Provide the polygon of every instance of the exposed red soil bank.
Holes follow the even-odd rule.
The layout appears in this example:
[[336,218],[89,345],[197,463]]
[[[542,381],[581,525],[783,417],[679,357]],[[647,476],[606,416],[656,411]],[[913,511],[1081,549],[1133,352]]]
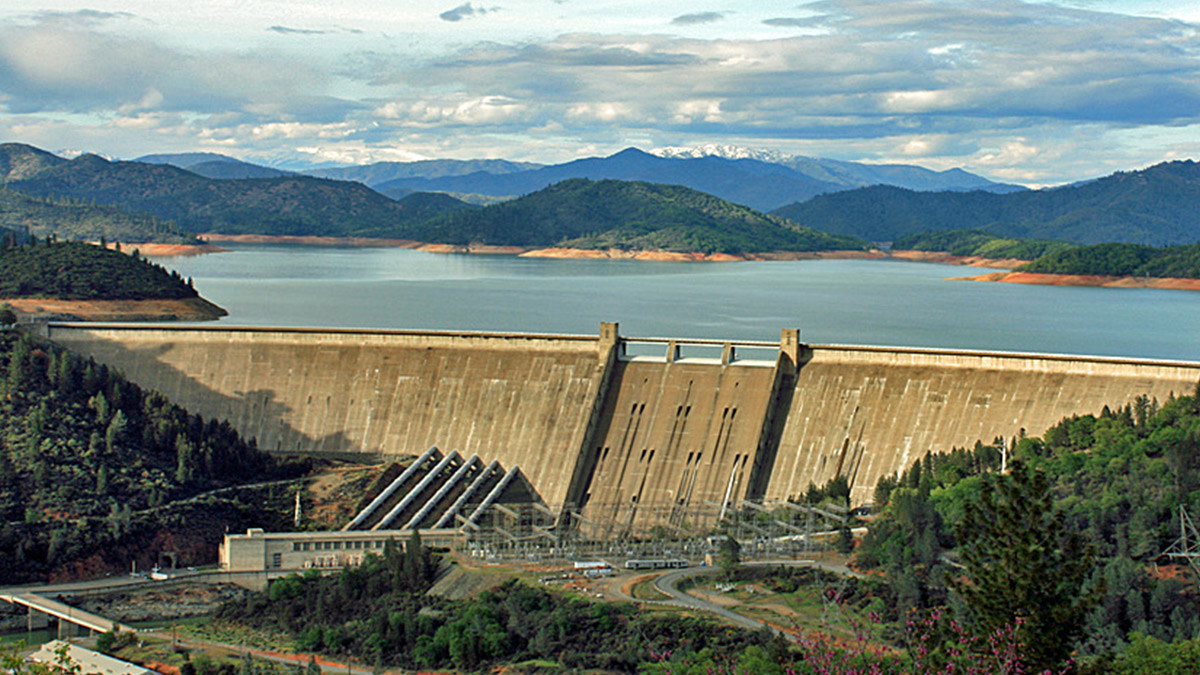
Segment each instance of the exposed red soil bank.
[[1200,291],[1200,279],[1123,277],[1118,276],[1053,274],[1022,272],[998,272],[977,276],[951,278],[951,280],[961,280],[1063,286],[1081,286],[1115,288],[1147,288]]
[[976,256],[963,256],[953,255],[947,252],[904,250],[890,251],[891,258],[922,262],[927,262],[980,267],[1010,269],[1031,262],[1027,260],[1012,258],[999,259]]
[[871,258],[886,257],[881,251],[840,251],[796,252],[782,251],[741,254],[655,251],[607,249],[544,248],[529,250],[519,254],[524,257],[599,259],[625,259],[659,261],[698,262],[719,262],[785,260],[826,259]]
[[0,298],[0,304],[8,303],[23,319],[85,321],[196,321],[216,319],[227,314],[225,310],[201,298],[144,300],[68,300],[37,298]]
[[[136,250],[143,256],[161,257],[190,256],[205,254],[209,253],[226,252],[227,250],[211,244],[175,244],[153,243],[120,243],[122,252],[131,253]],[[107,243],[107,248],[114,249],[118,245],[114,242]]]
[[361,237],[299,236],[280,235],[234,234],[207,233],[199,236],[211,242],[286,244],[328,246],[383,247],[414,248],[420,247],[422,243],[413,240]]
[[796,252],[782,251],[738,254],[607,249],[583,249],[552,247],[540,248],[475,244],[464,245],[427,243],[410,240],[362,237],[295,236],[273,235],[238,235],[209,233],[200,236],[211,242],[266,243],[335,246],[390,247],[412,249],[436,253],[463,253],[487,255],[514,255],[528,257],[594,259],[626,259],[660,261],[706,262],[827,259],[870,258],[888,257],[881,251],[840,251]]

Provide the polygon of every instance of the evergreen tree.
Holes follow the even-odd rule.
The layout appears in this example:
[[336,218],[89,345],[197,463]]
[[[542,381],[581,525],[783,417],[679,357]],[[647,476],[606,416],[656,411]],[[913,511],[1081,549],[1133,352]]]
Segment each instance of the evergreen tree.
[[985,475],[977,496],[968,502],[957,532],[966,578],[950,579],[950,585],[964,599],[981,634],[1015,626],[1026,649],[1029,664],[1034,671],[1062,666],[1083,630],[1084,620],[1103,593],[1097,588],[1083,588],[1093,568],[1094,550],[1085,546],[1080,536],[1067,528],[1063,514],[1054,507],[1047,477],[1017,461],[1007,476]]

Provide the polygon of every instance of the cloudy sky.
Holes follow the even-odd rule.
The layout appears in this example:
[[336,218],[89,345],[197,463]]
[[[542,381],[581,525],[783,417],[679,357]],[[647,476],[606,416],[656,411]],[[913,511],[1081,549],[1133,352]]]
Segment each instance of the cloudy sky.
[[960,166],[992,178],[1034,185],[1055,184],[1179,158],[1200,158],[1200,4],[1192,0],[1079,0],[1033,3],[1010,0],[777,1],[575,0],[197,0],[189,3],[154,0],[7,0],[0,12],[0,140],[24,142],[55,151],[91,151],[124,159],[151,152],[214,151],[265,163],[361,162],[432,157],[488,157],[553,162],[641,147],[717,142],[839,159],[918,164],[938,169]]

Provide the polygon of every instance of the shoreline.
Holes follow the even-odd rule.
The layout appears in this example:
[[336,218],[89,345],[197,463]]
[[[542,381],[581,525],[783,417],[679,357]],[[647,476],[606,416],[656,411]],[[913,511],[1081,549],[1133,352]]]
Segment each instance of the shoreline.
[[[376,247],[399,248],[435,253],[450,253],[480,255],[510,255],[520,257],[559,259],[628,260],[670,262],[741,262],[857,259],[887,259],[1005,270],[976,276],[950,277],[946,280],[958,280],[1046,285],[1121,288],[1145,288],[1200,291],[1200,279],[1115,277],[1098,275],[1061,275],[1006,271],[1031,261],[1014,258],[990,258],[954,255],[947,252],[917,251],[912,250],[886,251],[880,249],[817,251],[811,252],[779,251],[732,254],[614,249],[583,249],[556,247],[529,247],[517,246],[434,244],[410,240],[361,237],[294,236],[286,235],[235,235],[210,233],[199,235],[207,241],[241,243],[284,244],[323,246]],[[214,252],[227,250],[213,246]]]
[[707,262],[771,261],[786,260],[887,258],[888,254],[876,248],[864,251],[844,250],[818,251],[811,252],[783,251],[744,253],[735,254],[615,249],[585,249],[554,247],[509,246],[472,244],[467,245],[430,243],[404,239],[353,237],[238,234],[204,233],[198,236],[210,242],[331,246],[399,248],[435,253],[448,253],[482,255],[509,255],[523,257],[568,259],[624,259],[652,261]]
[[550,247],[529,250],[517,255],[524,257],[577,259],[627,259],[645,261],[691,262],[726,262],[773,261],[824,259],[865,259],[887,257],[883,252],[875,249],[864,251],[840,250],[807,252],[783,251],[732,254],[726,253],[712,253],[656,251],[613,249],[579,249]]
[[205,233],[196,235],[207,242],[219,242],[261,244],[284,244],[314,246],[382,247],[414,249],[424,245],[420,242],[405,239],[357,237],[279,235],[240,234]]
[[964,256],[956,255],[946,252],[906,250],[894,251],[889,252],[891,258],[908,261],[938,263],[963,266],[1003,269],[1009,270],[1032,261],[1016,258],[987,258],[979,256]]
[[228,314],[226,310],[200,297],[180,299],[112,300],[66,300],[50,298],[0,298],[0,305],[9,304],[23,321],[77,321],[118,322],[201,321],[216,320]]
[[[141,256],[156,257],[187,257],[212,253],[228,252],[229,250],[208,243],[198,244],[171,244],[148,242],[108,242],[105,247],[111,250],[116,250],[117,245],[121,246],[120,252],[131,254],[136,250]],[[98,246],[100,241],[89,242]]]
[[947,280],[1028,284],[1036,285],[1118,288],[1132,288],[1200,291],[1200,279],[1166,277],[1162,278],[1110,276],[1102,275],[1084,275],[1019,272],[995,272],[978,276],[952,277]]

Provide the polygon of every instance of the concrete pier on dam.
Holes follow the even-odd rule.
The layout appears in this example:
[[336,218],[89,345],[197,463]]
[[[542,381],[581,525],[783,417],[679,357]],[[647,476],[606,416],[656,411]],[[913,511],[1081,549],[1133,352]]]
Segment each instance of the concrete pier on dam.
[[1141,395],[1165,398],[1192,392],[1200,378],[1200,363],[1028,354],[801,344],[798,330],[783,330],[779,343],[623,337],[615,324],[602,324],[598,336],[77,324],[48,324],[49,339],[124,372],[128,378],[207,418],[227,419],[239,432],[270,452],[374,456],[419,455],[432,445],[520,469],[548,505],[586,520],[629,524],[675,518],[697,504],[722,508],[741,500],[785,500],[840,475],[850,480],[853,504],[869,502],[878,478],[902,471],[924,454],[1027,432],[1036,436],[1064,417],[1122,405]]

